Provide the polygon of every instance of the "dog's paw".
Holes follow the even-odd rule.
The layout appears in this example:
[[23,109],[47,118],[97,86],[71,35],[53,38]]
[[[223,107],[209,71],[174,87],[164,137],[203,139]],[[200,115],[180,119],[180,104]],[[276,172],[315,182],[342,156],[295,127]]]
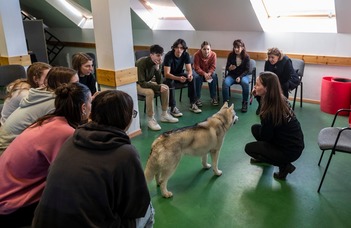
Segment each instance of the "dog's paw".
[[222,171],[220,170],[215,171],[214,169],[215,176],[216,175],[217,176],[221,176],[222,175]]
[[203,168],[206,169],[210,169],[211,168],[211,164],[205,163],[207,164],[203,164]]
[[169,191],[165,191],[167,192],[163,192],[162,194],[164,198],[171,198],[173,195],[173,193]]

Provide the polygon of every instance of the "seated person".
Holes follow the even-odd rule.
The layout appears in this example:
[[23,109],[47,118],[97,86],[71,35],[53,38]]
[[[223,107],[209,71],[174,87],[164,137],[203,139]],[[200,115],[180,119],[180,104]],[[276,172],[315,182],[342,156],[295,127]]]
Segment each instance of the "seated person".
[[245,45],[242,40],[238,39],[233,42],[233,50],[229,54],[227,59],[226,68],[227,75],[226,75],[222,86],[223,102],[229,101],[229,94],[230,86],[236,83],[241,85],[242,89],[242,105],[241,112],[247,112],[248,104],[248,100],[250,91],[249,87],[250,79],[247,73],[249,72],[250,64],[250,58],[246,51]]
[[34,215],[34,211],[39,201],[45,185],[49,167],[56,157],[62,145],[68,137],[72,135],[75,129],[82,121],[86,121],[90,113],[91,105],[91,95],[90,91],[85,85],[78,83],[64,84],[55,90],[55,111],[51,114],[46,115],[40,118],[19,135],[8,147],[0,157],[0,227],[9,227],[30,226]]
[[[293,68],[291,59],[287,56],[280,50],[274,47],[267,50],[268,61],[267,59],[265,63],[264,70],[265,71],[269,71],[274,73],[278,76],[279,80],[284,96],[288,98],[289,96],[289,90],[291,86],[292,80],[293,79],[297,79],[298,83],[300,81],[296,72]],[[259,104],[256,113],[258,115],[260,111],[261,106],[260,103],[260,97],[256,95],[256,98]]]
[[44,191],[35,213],[32,226],[35,227],[152,227],[154,215],[149,193],[139,155],[126,132],[137,114],[133,109],[133,98],[123,91],[115,90],[107,90],[101,92],[93,99],[90,117],[91,121],[77,128],[73,135],[63,145],[53,165],[51,166]]
[[31,88],[27,97],[22,100],[19,107],[8,117],[4,125],[0,126],[0,156],[2,153],[12,141],[30,125],[36,121],[39,118],[47,114],[52,113],[55,109],[55,94],[54,92],[57,87],[64,83],[74,82],[78,82],[79,78],[75,70],[65,67],[52,67],[48,73],[46,79],[46,87],[36,88]]
[[196,89],[197,99],[196,104],[198,107],[202,107],[201,96],[201,91],[203,82],[206,81],[208,82],[210,91],[211,103],[213,105],[218,105],[218,101],[216,89],[218,80],[217,75],[215,71],[216,67],[216,62],[217,60],[216,53],[211,50],[211,46],[209,42],[205,41],[201,44],[201,49],[197,51],[194,55],[194,63],[193,76],[198,79],[196,82]]
[[7,94],[1,113],[0,125],[4,125],[7,118],[11,115],[13,111],[17,109],[22,99],[28,96],[30,88],[39,88],[45,86],[44,82],[47,74],[51,67],[49,64],[41,62],[36,62],[29,66],[27,70],[27,79],[18,79],[11,83],[7,87]]
[[[161,84],[162,77],[161,72],[161,68],[160,66],[162,62],[163,48],[158,45],[152,45],[150,48],[150,56],[141,58],[137,60],[135,64],[138,70],[137,93],[145,96],[146,104],[146,111],[148,118],[148,127],[153,130],[161,130],[160,126],[157,122],[154,116],[154,97],[155,93],[160,93],[161,99],[162,110],[161,119],[160,117],[161,122],[169,122],[174,123],[178,122],[178,119],[173,117],[167,112],[169,99],[169,88],[166,84]],[[155,77],[155,81],[151,80]]]
[[[190,56],[188,52],[186,51],[188,47],[183,39],[177,39],[172,46],[172,50],[168,52],[165,56],[163,65],[164,69],[165,85],[166,83],[171,90],[169,100],[170,112],[172,116],[179,117],[183,115],[176,106],[175,93],[175,83],[188,83],[188,96],[190,100],[190,111],[196,113],[200,113],[203,111],[194,103],[196,102],[195,81],[196,79],[193,78],[192,71]],[[185,73],[183,70],[185,64]]]
[[77,71],[77,73],[79,77],[79,82],[86,85],[90,90],[92,94],[93,96],[97,90],[96,89],[96,80],[94,74],[93,76],[94,71],[93,62],[93,58],[88,55],[88,54],[81,52],[77,53],[72,56],[72,68]]

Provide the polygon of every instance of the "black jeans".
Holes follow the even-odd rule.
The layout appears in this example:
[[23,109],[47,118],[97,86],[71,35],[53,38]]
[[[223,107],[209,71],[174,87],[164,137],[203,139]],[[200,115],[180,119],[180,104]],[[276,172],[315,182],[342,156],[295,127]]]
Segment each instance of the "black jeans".
[[[167,79],[163,82],[168,86],[170,90],[169,99],[169,107],[174,107],[176,106],[175,91],[176,84],[188,84],[188,95],[191,104],[195,103],[196,99],[195,86],[195,79],[194,77],[192,81],[186,81],[185,83],[181,83],[181,82],[165,78]],[[187,74],[185,73],[181,73],[183,74],[175,75],[176,76],[182,76],[187,77]]]
[[284,167],[288,164],[296,160],[301,154],[299,151],[299,153],[291,151],[287,151],[271,143],[265,141],[261,141],[260,134],[261,124],[254,124],[251,128],[251,132],[257,141],[246,144],[245,148],[245,152],[250,156],[258,160],[280,167]]

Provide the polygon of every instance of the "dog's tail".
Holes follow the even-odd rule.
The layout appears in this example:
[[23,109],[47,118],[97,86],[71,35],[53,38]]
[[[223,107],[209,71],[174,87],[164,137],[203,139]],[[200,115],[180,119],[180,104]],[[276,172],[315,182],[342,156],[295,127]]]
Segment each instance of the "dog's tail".
[[148,184],[149,183],[153,180],[153,179],[155,175],[155,170],[152,164],[150,163],[152,163],[151,158],[151,156],[150,156],[147,162],[144,172],[145,178]]

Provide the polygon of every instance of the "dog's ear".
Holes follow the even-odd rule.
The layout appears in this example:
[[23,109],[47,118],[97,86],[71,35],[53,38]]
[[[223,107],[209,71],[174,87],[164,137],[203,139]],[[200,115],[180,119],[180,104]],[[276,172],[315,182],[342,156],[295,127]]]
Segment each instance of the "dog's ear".
[[229,108],[234,110],[234,103],[232,103],[232,104]]
[[222,107],[223,108],[228,108],[228,103],[229,102],[225,101]]

